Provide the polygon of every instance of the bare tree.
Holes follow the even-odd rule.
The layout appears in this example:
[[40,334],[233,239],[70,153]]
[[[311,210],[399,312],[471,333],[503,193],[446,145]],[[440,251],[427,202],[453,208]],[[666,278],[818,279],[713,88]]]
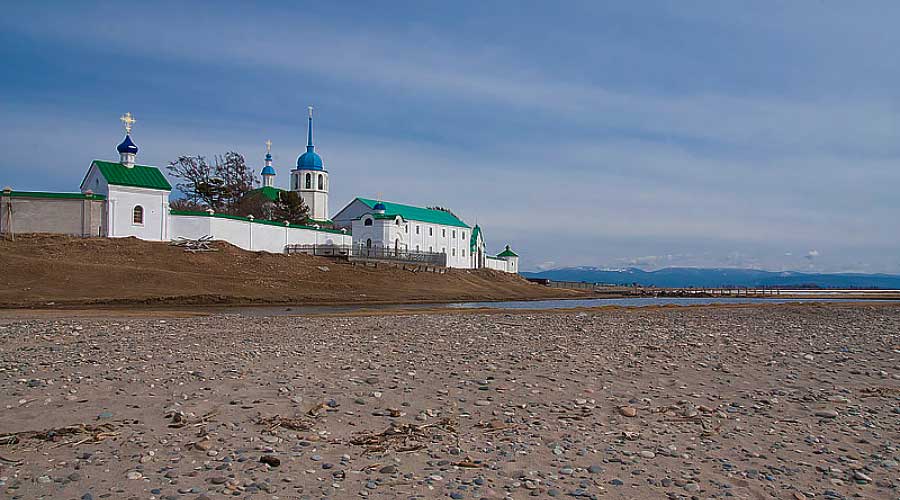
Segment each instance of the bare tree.
[[204,209],[209,208],[196,201],[185,198],[181,198],[170,201],[170,207],[172,210],[185,211],[193,211],[193,212],[206,210]]
[[216,156],[211,166],[203,156],[181,156],[167,166],[172,175],[181,180],[176,186],[185,196],[188,201],[219,212],[240,215],[236,213],[242,200],[258,182],[252,169],[248,169],[243,156],[238,153],[231,151],[221,156]]

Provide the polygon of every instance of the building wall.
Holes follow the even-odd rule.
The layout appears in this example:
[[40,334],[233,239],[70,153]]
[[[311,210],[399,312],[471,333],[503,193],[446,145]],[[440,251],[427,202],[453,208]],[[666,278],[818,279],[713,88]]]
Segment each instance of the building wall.
[[490,269],[506,272],[510,272],[507,260],[490,256],[485,257],[485,268]]
[[349,229],[352,225],[353,220],[359,218],[362,214],[371,212],[373,210],[360,201],[355,199],[343,209],[332,219],[336,227]]
[[353,220],[351,224],[354,246],[366,246],[367,240],[371,238],[374,246],[394,249],[399,239],[401,248],[411,251],[443,253],[447,254],[447,267],[471,269],[474,262],[471,258],[469,250],[470,229],[459,227],[434,224],[412,220],[408,221],[401,219],[399,226],[394,219],[374,219],[372,226],[366,226],[365,221],[368,217],[364,215],[358,220]]
[[351,237],[347,234],[339,234],[323,230],[307,229],[234,219],[203,215],[173,215],[170,218],[172,239],[184,238],[195,239],[210,235],[215,240],[225,241],[245,250],[283,253],[286,245],[303,244],[318,244],[351,245]]
[[0,233],[5,234],[14,233],[47,233],[97,237],[106,235],[105,212],[105,200],[100,200],[34,197],[22,196],[8,196],[0,193]]
[[[108,189],[108,224],[110,237],[127,237],[131,236],[150,241],[166,241],[170,240],[168,211],[169,199],[169,191],[110,185]],[[139,224],[134,222],[134,210],[136,206],[141,206],[144,212],[143,223]]]

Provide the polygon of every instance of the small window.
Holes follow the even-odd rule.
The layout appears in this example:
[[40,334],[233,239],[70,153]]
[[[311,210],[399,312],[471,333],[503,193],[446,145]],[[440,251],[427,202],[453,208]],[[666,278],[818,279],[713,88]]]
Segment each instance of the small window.
[[429,252],[432,253],[433,251],[433,247],[431,246],[429,246]]
[[446,229],[442,229],[442,237],[446,238]]
[[306,176],[305,181],[305,185],[306,189],[311,189],[312,183],[312,178],[310,173],[307,173]]
[[372,226],[373,224],[373,219],[369,218],[367,218],[366,220],[365,218],[364,225],[367,226]]
[[418,224],[416,227],[416,234],[420,234],[420,227]]
[[419,252],[420,250],[420,246],[418,245],[416,245],[416,251]]
[[455,256],[456,254],[456,249],[454,248],[450,251],[452,252],[452,256]]
[[399,226],[401,223],[400,218],[396,218],[398,219],[395,219],[395,224]]
[[446,256],[446,248],[444,247],[442,247],[441,253],[445,254]]
[[318,189],[320,190],[324,190],[324,176],[321,174],[319,174],[318,177]]
[[452,233],[452,238],[455,239],[456,237],[456,230],[453,230]]
[[408,235],[409,231],[409,227],[408,223],[405,227],[405,231]]
[[429,236],[433,236],[433,228],[429,227]]
[[464,249],[462,249],[461,252],[461,256],[464,257],[466,256],[466,253]]
[[138,225],[143,225],[144,221],[144,212],[142,206],[138,205],[133,208],[133,224]]
[[461,236],[464,241],[466,237],[466,233],[464,232],[463,231]]

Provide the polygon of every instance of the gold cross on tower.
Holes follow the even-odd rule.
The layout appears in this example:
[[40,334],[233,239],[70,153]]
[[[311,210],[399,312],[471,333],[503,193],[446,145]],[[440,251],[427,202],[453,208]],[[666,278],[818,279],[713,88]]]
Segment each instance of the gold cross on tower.
[[265,142],[267,153],[270,153],[272,144],[271,140],[268,140]]
[[120,121],[122,121],[124,125],[127,134],[130,134],[133,125],[136,121],[129,111],[120,117]]

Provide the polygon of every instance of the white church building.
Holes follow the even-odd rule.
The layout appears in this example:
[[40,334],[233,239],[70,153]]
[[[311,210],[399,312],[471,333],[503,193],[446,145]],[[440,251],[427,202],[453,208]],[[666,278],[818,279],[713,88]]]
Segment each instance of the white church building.
[[[171,210],[168,203],[172,187],[159,168],[136,164],[138,148],[131,136],[134,120],[130,113],[123,115],[126,136],[117,149],[119,161],[92,160],[78,193],[23,192],[5,188],[0,194],[0,233],[53,232],[84,236],[131,237],[152,241],[207,237],[228,242],[246,250],[282,253],[293,247],[331,247],[343,250],[335,253],[365,260],[409,261],[463,269],[487,268],[514,273],[519,271],[518,255],[508,247],[496,256],[487,254],[483,230],[477,225],[471,226],[448,209],[419,207],[393,202],[356,197],[330,218],[329,208],[329,174],[313,143],[313,114],[309,108],[306,151],[301,154],[290,174],[290,190],[297,193],[309,209],[309,223],[303,225],[212,212],[191,212]],[[271,155],[271,142],[267,141],[267,152],[261,173],[262,186],[255,191],[274,202],[282,189],[275,187],[276,172]]]

